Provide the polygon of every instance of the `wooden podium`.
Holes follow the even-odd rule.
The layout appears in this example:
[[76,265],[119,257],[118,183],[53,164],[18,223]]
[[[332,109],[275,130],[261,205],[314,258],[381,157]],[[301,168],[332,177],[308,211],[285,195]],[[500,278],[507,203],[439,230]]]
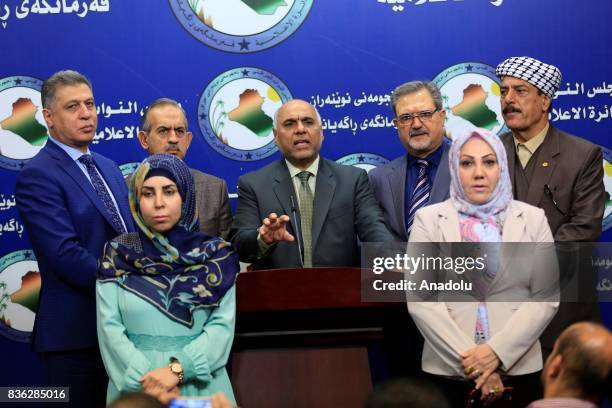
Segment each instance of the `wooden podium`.
[[354,268],[313,268],[309,269],[284,269],[246,272],[239,275],[237,283],[237,323],[232,362],[232,381],[238,404],[247,408],[288,408],[361,407],[372,388],[367,346],[382,341],[381,317],[385,303],[361,303],[361,270]]

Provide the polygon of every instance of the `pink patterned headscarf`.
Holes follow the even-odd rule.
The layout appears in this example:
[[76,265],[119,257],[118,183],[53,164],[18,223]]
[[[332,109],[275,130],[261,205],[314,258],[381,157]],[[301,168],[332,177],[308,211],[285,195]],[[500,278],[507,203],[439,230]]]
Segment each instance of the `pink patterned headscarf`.
[[[505,211],[512,199],[512,185],[509,174],[506,151],[501,141],[498,136],[487,130],[478,128],[469,131],[454,138],[449,153],[449,167],[451,176],[450,197],[455,208],[461,213],[481,219],[487,219],[501,212]],[[475,204],[469,201],[465,193],[461,184],[459,175],[460,157],[460,151],[464,144],[473,137],[478,137],[488,143],[497,157],[500,172],[500,176],[497,185],[494,190],[489,201],[483,204]]]

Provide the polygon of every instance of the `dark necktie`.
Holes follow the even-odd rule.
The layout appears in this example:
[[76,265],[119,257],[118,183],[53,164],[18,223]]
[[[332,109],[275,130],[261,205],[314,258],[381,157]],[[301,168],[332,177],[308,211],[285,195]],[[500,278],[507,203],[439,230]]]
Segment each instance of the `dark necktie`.
[[109,214],[112,221],[112,225],[118,233],[126,232],[116,207],[108,191],[105,186],[103,181],[96,169],[91,155],[85,154],[78,159],[81,163],[85,165],[95,191]]
[[309,185],[308,180],[312,173],[306,171],[302,171],[296,175],[300,180],[299,198],[301,221],[301,228],[304,250],[304,267],[312,267],[312,228],[313,206],[314,197]]
[[419,172],[413,192],[406,221],[406,227],[407,235],[409,235],[413,224],[416,211],[427,204],[429,199],[431,187],[430,186],[427,175],[427,168],[429,164],[426,160],[418,159],[417,164],[419,167]]

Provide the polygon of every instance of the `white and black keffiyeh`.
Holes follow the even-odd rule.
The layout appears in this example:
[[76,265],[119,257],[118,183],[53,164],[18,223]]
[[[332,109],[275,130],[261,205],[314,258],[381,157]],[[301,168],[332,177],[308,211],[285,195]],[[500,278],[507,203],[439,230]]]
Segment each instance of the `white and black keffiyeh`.
[[527,81],[552,99],[559,88],[561,80],[561,73],[559,69],[552,65],[544,63],[536,59],[529,57],[513,57],[507,59],[498,65],[496,69],[496,75],[501,78],[505,76],[512,76]]

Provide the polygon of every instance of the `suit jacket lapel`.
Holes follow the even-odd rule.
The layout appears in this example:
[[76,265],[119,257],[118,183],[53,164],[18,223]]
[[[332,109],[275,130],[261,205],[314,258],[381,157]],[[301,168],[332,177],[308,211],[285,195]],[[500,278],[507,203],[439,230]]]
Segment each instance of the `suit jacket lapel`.
[[97,154],[93,153],[93,158],[97,168],[106,182],[117,204],[118,209],[125,224],[127,231],[134,231],[133,220],[129,207],[129,203],[125,199],[125,182],[123,178],[117,180],[117,169],[111,168],[102,160],[96,160]]
[[442,239],[443,242],[461,242],[461,238],[459,228],[459,220],[457,210],[453,206],[450,200],[446,200],[440,208],[438,215],[439,219],[439,226]]
[[559,146],[559,139],[558,134],[554,128],[550,126],[542,144],[538,156],[538,163],[534,163],[535,166],[532,179],[530,181],[530,185],[527,198],[527,203],[538,206],[542,198],[545,191],[544,187],[549,181],[556,167],[556,161],[554,158],[560,153]]
[[495,284],[506,271],[511,267],[511,263],[515,256],[519,256],[517,252],[519,245],[511,244],[524,241],[524,233],[526,226],[526,222],[522,210],[511,203],[508,208],[502,232],[502,240],[500,258],[501,262],[500,263],[499,269],[491,285],[491,288]]
[[291,219],[291,223],[292,234],[296,234],[293,224],[293,213],[291,203],[291,197],[294,197],[297,222],[301,222],[299,215],[298,198],[293,185],[287,166],[283,158],[278,162],[274,175],[275,184],[273,190],[283,210],[283,214],[289,215]]
[[334,175],[324,159],[320,158],[319,168],[316,180],[315,195],[313,207],[313,217],[312,242],[313,254],[319,236],[328,213],[334,194],[336,183]]
[[391,191],[393,203],[395,211],[396,220],[399,222],[398,231],[401,231],[403,239],[407,240],[405,224],[405,194],[407,171],[407,155],[404,155],[402,159],[395,164],[392,168],[387,179],[389,191]]
[[432,187],[428,203],[436,203],[444,201],[448,197],[450,182],[451,184],[448,158],[449,148],[449,144],[445,143],[443,145],[443,151]]
[[59,167],[70,176],[73,180],[80,188],[85,195],[112,227],[113,224],[107,211],[90,182],[74,160],[58,146],[56,146],[53,142],[49,141],[46,146],[51,154],[59,163]]
[[503,136],[502,139],[507,155],[508,166],[509,174],[514,187],[514,182],[516,155],[515,151],[516,149],[514,143],[513,137],[511,133],[507,133],[509,134]]

